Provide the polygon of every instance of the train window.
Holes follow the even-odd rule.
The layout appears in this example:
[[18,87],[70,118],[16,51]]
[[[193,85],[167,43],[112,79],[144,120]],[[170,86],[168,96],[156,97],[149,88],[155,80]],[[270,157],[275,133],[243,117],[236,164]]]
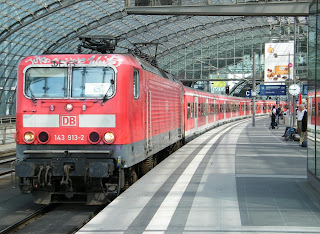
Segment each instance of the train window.
[[320,103],[318,103],[318,117],[320,117]]
[[26,71],[25,78],[25,95],[32,98],[58,98],[67,97],[67,90],[68,92],[67,83],[67,68],[52,68],[44,67],[42,68],[30,68]]
[[202,103],[202,116],[205,116],[205,105],[206,104]]
[[72,71],[72,90],[71,97],[78,98],[86,97],[93,98],[111,98],[115,93],[115,73],[113,69],[109,67],[75,67]]
[[139,72],[138,70],[134,70],[133,84],[133,88],[134,98],[137,99],[139,98]]
[[202,116],[205,116],[205,104],[203,102],[201,106],[202,106]]
[[191,119],[195,118],[194,117],[194,103],[191,103]]
[[199,117],[198,116],[198,112],[197,103],[195,103],[195,118]]
[[187,119],[190,119],[191,117],[191,103],[188,103],[187,106]]
[[312,103],[312,116],[315,116],[315,103]]

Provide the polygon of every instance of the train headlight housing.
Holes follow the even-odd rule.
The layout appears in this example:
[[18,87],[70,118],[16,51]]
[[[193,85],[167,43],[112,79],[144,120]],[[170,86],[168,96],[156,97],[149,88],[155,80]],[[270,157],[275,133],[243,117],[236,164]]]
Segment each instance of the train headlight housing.
[[30,132],[26,132],[24,135],[24,141],[29,144],[33,143],[35,140],[35,134],[33,132],[29,131]]
[[115,136],[113,132],[107,132],[106,134],[105,132],[104,139],[105,143],[110,144],[112,144],[115,140]]
[[39,143],[40,142],[44,144],[48,142],[49,140],[49,134],[45,131],[41,132],[40,132],[38,136]]
[[89,135],[89,140],[92,144],[96,144],[99,143],[101,139],[101,135],[97,132],[93,131],[95,132],[91,132]]
[[68,103],[65,107],[66,110],[69,111],[73,110],[74,107],[73,106],[71,103]]

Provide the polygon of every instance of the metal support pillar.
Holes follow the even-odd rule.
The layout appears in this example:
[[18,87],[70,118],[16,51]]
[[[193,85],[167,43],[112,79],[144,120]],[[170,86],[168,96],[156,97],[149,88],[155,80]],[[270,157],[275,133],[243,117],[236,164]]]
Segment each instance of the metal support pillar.
[[[297,20],[295,16],[294,19],[294,47],[293,64],[293,84],[296,84],[296,57],[295,59],[296,55],[296,30],[297,26],[296,24]],[[293,127],[297,126],[296,125],[296,96],[293,96]]]
[[252,126],[255,127],[255,119],[256,107],[255,103],[256,99],[256,91],[255,93],[256,87],[256,61],[255,56],[256,58],[256,54],[257,53],[253,52],[253,67],[252,84],[252,101],[253,105],[252,120]]

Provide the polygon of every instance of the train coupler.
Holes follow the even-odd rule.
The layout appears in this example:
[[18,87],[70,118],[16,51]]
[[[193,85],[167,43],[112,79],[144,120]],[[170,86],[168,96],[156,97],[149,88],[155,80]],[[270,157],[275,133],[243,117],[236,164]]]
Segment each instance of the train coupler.
[[68,164],[65,164],[64,167],[64,174],[60,183],[61,185],[65,185],[66,187],[67,192],[73,192],[72,181],[70,178],[70,170],[73,168],[72,165]]

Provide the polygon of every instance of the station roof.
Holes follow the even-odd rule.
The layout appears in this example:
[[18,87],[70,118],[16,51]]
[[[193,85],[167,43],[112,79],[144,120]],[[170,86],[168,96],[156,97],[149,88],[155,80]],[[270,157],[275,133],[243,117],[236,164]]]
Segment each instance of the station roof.
[[[194,79],[200,76],[201,71],[212,69],[212,60],[208,66],[205,54],[215,59],[215,69],[221,71],[235,69],[241,64],[242,68],[246,66],[244,59],[245,55],[250,54],[256,49],[262,51],[261,44],[275,38],[282,40],[291,40],[294,32],[295,18],[299,37],[301,42],[307,43],[307,33],[308,17],[304,16],[291,17],[287,16],[213,16],[177,15],[127,14],[124,0],[1,0],[0,7],[0,48],[1,54],[0,61],[0,115],[14,114],[16,78],[17,65],[24,56],[51,53],[77,53],[78,45],[80,44],[79,37],[91,35],[106,35],[119,39],[115,53],[124,53],[137,50],[145,54],[156,55],[159,62],[159,66],[165,70],[175,73],[182,79]],[[202,66],[191,78],[177,70],[195,68],[194,60],[199,60]],[[211,4],[220,4],[225,1],[237,8],[238,1],[228,1],[210,0]],[[221,55],[231,57],[234,62],[219,61]],[[239,54],[235,47],[240,44],[243,52]],[[253,2],[260,4],[268,1],[244,1],[240,3]],[[189,5],[197,5],[201,1],[189,1]],[[295,1],[280,1],[290,4]],[[183,66],[177,67],[175,63],[180,65],[183,60]],[[84,50],[83,52],[89,53],[92,51]]]

